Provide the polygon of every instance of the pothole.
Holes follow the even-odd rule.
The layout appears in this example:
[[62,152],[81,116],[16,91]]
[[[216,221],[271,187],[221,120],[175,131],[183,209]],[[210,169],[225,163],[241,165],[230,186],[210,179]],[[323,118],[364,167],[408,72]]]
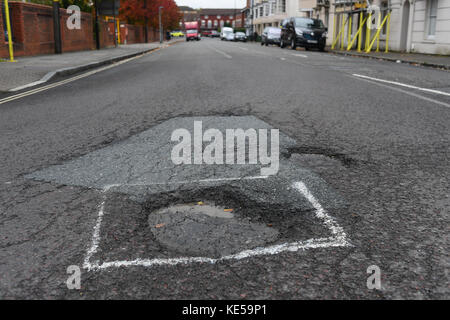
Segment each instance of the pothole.
[[[335,166],[337,161],[343,165],[343,166],[348,167],[357,164],[358,160],[347,154],[345,154],[329,148],[325,148],[309,146],[298,146],[294,147],[287,148],[287,154],[283,154],[289,159],[294,155],[310,157],[318,156],[316,160],[318,160],[327,166]],[[330,163],[326,164],[326,160],[328,158]]]
[[252,249],[275,241],[278,237],[278,231],[262,223],[253,222],[233,213],[232,210],[221,206],[217,206],[213,203],[198,203],[170,206],[149,214],[148,221],[150,230],[157,241],[168,249],[189,255],[216,257],[230,255],[245,250]]
[[269,205],[263,196],[249,197],[236,187],[228,186],[219,187],[180,189],[175,192],[163,193],[153,196],[145,203],[133,201],[126,194],[109,193],[106,200],[98,250],[91,260],[107,261],[140,259],[146,257],[161,259],[184,257],[202,257],[217,258],[256,248],[317,238],[330,237],[330,231],[316,216],[314,210],[294,208],[291,203]]

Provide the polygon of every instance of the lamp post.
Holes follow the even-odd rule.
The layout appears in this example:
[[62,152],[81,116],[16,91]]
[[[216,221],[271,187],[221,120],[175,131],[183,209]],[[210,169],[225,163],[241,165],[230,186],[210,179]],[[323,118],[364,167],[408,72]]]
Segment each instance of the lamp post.
[[159,23],[160,39],[160,43],[163,43],[162,22],[161,16],[161,12],[163,8],[163,6],[160,6],[159,9]]

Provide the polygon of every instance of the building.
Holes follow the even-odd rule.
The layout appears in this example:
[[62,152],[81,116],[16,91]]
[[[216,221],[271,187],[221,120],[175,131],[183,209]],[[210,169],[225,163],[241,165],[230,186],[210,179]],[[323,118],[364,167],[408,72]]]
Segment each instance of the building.
[[233,27],[233,28],[237,27],[236,22],[238,15],[241,15],[239,23],[242,23],[242,18],[241,9],[199,9],[200,25],[202,30],[217,30],[220,28],[224,27],[225,24]]
[[254,29],[259,35],[263,31],[265,27],[271,26],[278,27],[284,19],[295,16],[298,17],[310,17],[321,18],[327,26],[329,12],[326,10],[321,11],[321,9],[328,0],[253,0],[253,23]]
[[[389,41],[389,50],[393,51],[410,52],[450,55],[450,0],[373,0],[372,5],[377,5],[381,11],[381,22],[388,12],[391,11]],[[350,14],[339,15],[339,12],[359,9],[357,7],[365,6],[365,1],[334,0],[330,9],[330,18],[338,27],[342,22],[342,17],[346,18]],[[385,25],[380,32],[380,50],[386,47],[387,28]],[[353,14],[353,21],[349,31],[353,34],[357,31],[358,23],[357,14]],[[345,32],[348,33],[349,26],[346,26]],[[332,36],[328,38],[330,45]],[[345,45],[349,42],[345,40]],[[365,39],[365,32],[363,36]]]
[[198,12],[198,10],[196,10],[190,7],[186,6],[179,6],[179,11],[181,14],[180,28],[183,29],[184,29],[184,23],[187,22],[195,21],[199,21],[200,16]]
[[[350,31],[351,36],[357,32],[359,24],[359,12],[363,10],[363,17],[367,17],[367,4],[377,5],[380,9],[381,20],[383,20],[387,13],[391,11],[389,42],[389,50],[450,55],[450,0],[322,0],[248,0],[249,13],[246,18],[250,21],[251,28],[260,35],[266,26],[279,26],[282,21],[289,17],[308,17],[321,19],[329,30],[327,44],[331,45],[333,38],[333,33],[337,33],[342,23],[342,18],[346,21],[351,14],[353,24],[345,26],[345,36]],[[380,50],[386,47],[387,28],[385,25],[380,32]],[[366,32],[363,32],[363,43],[365,43]],[[347,36],[344,41],[345,47],[348,43]]]

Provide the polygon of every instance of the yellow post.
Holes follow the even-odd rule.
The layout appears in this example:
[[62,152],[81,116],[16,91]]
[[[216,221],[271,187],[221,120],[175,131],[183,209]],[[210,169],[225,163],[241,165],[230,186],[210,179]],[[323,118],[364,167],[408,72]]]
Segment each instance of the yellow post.
[[337,15],[335,12],[334,16],[334,20],[333,35],[332,49],[334,49],[336,42],[336,32],[337,30],[336,31],[337,18],[336,20]]
[[[380,32],[376,33],[378,34],[377,39],[377,45],[376,52],[379,52],[380,40]],[[380,11],[378,15],[377,28],[380,29],[381,29],[381,25],[380,27],[381,21],[381,13]]]
[[370,13],[367,20],[366,25],[366,36],[365,49],[367,52],[367,49],[369,46],[371,35],[371,31],[369,27],[369,20],[370,22],[370,26],[372,23],[372,14]]
[[370,52],[371,49],[374,43],[377,39],[378,38],[381,31],[381,27],[383,26],[387,19],[387,16],[386,16],[383,21],[380,28],[379,27],[375,35],[369,44],[369,45],[365,50],[367,53]]
[[[348,30],[347,43],[349,43],[351,39],[352,29],[352,15],[350,12],[348,20]],[[349,49],[350,48],[347,48],[347,52]]]
[[6,22],[8,37],[8,41],[10,60],[8,61],[12,62],[16,62],[16,60],[14,60],[13,46],[12,39],[12,35],[10,22],[9,11],[8,0],[6,0],[4,1],[5,5]]
[[120,23],[119,19],[117,19],[117,23],[118,37],[118,44],[121,44],[120,31]]
[[357,51],[360,52],[361,52],[362,33],[362,28],[364,23],[363,20],[363,13],[361,10],[360,15],[360,21],[359,19],[360,23],[359,31],[358,42],[358,47]]
[[343,13],[342,15],[342,22],[341,26],[342,30],[341,35],[341,44],[340,49],[343,50],[344,48],[345,29],[345,17]]
[[387,16],[387,21],[386,38],[386,45],[385,52],[388,53],[389,40],[390,26],[390,18],[391,12],[389,12]]
[[357,37],[358,39],[358,50],[360,53],[361,45],[361,36],[363,31],[362,30],[367,19],[367,16],[360,24],[360,25],[356,33],[353,38],[350,42],[347,47],[347,51],[349,51],[352,47]]

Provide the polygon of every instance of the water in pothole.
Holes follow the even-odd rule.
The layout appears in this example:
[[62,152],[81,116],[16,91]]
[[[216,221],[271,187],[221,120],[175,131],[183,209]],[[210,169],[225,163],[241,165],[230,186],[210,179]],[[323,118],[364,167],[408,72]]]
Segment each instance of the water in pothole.
[[228,255],[241,251],[261,246],[276,240],[278,236],[277,230],[262,223],[253,222],[245,218],[238,215],[234,215],[230,210],[224,207],[217,206],[213,203],[206,204],[187,204],[171,206],[149,214],[148,220],[150,229],[156,240],[167,248],[190,255],[217,257]]

